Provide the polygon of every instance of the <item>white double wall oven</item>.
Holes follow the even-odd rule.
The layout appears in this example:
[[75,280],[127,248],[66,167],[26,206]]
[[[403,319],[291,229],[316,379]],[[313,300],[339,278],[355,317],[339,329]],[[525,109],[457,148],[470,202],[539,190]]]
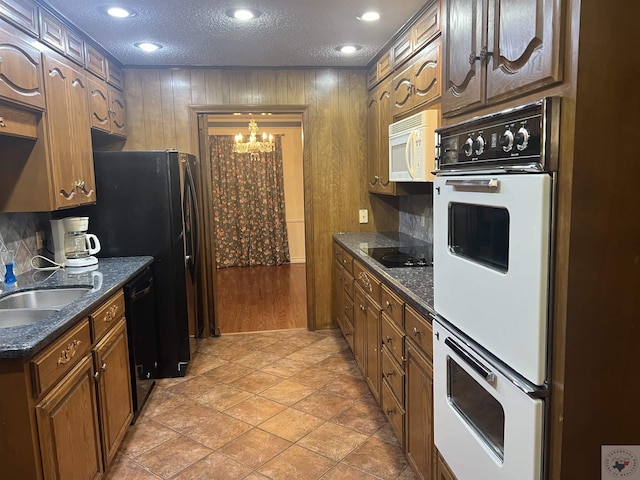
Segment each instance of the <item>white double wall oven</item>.
[[438,318],[434,323],[434,420],[436,445],[459,480],[540,480],[544,476],[546,405],[548,393],[548,362],[551,262],[555,166],[557,162],[557,129],[559,98],[545,98],[538,102],[437,130],[437,140],[439,148],[434,185],[434,305]]

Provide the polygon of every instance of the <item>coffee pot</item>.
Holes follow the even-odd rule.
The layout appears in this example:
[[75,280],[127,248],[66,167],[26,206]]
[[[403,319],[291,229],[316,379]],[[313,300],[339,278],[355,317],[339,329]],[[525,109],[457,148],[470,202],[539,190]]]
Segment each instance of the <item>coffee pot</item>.
[[68,217],[60,220],[51,220],[55,260],[58,263],[63,263],[67,267],[85,267],[98,264],[98,260],[93,255],[99,252],[101,248],[99,240],[94,234],[87,233],[89,217]]

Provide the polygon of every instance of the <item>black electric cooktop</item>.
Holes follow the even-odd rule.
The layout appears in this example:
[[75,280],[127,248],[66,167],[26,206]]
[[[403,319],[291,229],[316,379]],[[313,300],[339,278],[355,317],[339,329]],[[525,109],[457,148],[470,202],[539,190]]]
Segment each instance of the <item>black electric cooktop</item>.
[[381,247],[362,248],[362,250],[372,258],[388,268],[413,267],[433,267],[433,254],[431,245],[422,245],[420,246]]

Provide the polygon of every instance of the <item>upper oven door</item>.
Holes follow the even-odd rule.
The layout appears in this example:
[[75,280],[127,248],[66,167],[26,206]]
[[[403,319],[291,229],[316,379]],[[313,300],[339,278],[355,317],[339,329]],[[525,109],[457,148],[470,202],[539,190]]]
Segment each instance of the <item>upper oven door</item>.
[[546,373],[547,311],[549,269],[552,177],[547,174],[508,174],[503,175],[437,176],[434,185],[434,305],[438,313],[526,378],[538,386],[544,384]]

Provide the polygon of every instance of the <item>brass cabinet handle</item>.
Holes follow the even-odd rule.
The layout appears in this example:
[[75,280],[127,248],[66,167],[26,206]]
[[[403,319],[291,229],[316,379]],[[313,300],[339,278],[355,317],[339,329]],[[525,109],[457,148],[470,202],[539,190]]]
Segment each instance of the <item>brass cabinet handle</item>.
[[416,336],[420,333],[417,328],[417,327],[413,327],[413,332],[414,336]]
[[386,337],[386,342],[389,343],[392,341],[392,338],[389,336]]
[[74,339],[60,354],[59,358],[57,362],[58,365],[62,365],[68,363],[75,355],[77,351],[78,346],[82,343],[81,340]]
[[94,379],[97,381],[101,377],[102,373],[102,372],[106,371],[107,367],[107,363],[103,363],[99,370],[94,373]]
[[80,190],[86,197],[90,197],[93,195],[94,191],[93,189],[89,190],[87,190],[84,180],[80,180],[76,182],[76,189]]
[[387,309],[391,309],[392,306],[390,302],[387,300],[385,303]]
[[4,128],[8,126],[6,124],[3,117],[0,117],[0,127]]
[[360,304],[360,306],[359,306],[361,311],[364,311],[362,312],[366,311],[366,307],[364,305]]
[[106,322],[110,322],[116,318],[116,314],[118,309],[118,305],[115,304],[110,307],[109,308],[106,313],[103,321]]

